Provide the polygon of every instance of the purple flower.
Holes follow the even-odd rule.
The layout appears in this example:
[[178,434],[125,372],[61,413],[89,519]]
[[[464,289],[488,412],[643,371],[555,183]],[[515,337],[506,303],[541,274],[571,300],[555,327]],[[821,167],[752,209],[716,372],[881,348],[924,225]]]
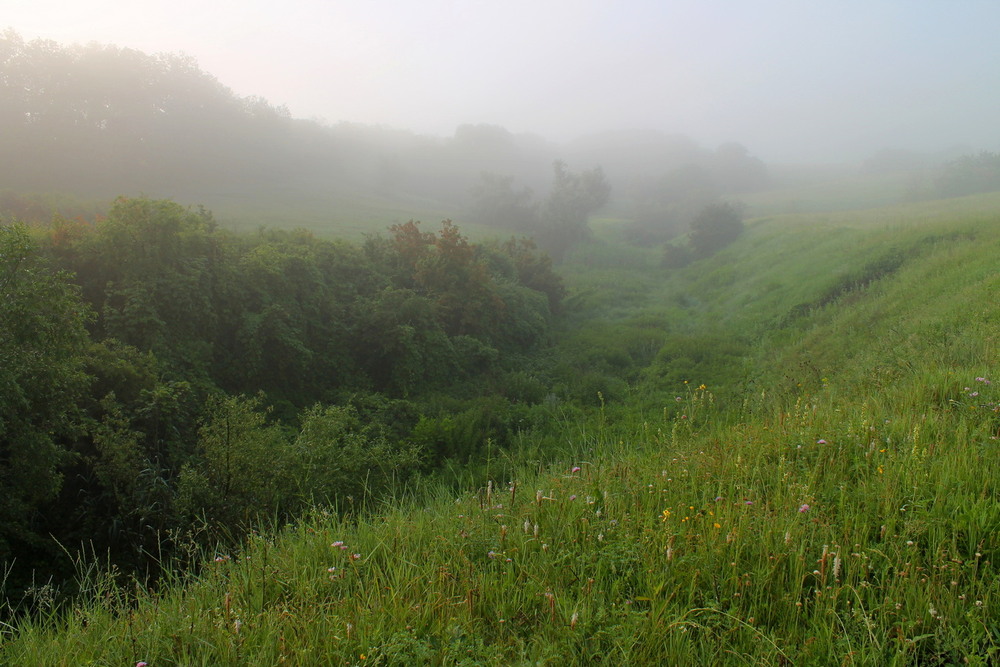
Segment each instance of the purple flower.
[[807,504],[803,504],[798,508],[799,513],[805,513],[809,511],[811,507]]
[[746,505],[753,505],[753,501],[751,500],[745,500],[744,503]]
[[571,495],[569,498],[570,501],[574,501],[577,497],[576,495]]

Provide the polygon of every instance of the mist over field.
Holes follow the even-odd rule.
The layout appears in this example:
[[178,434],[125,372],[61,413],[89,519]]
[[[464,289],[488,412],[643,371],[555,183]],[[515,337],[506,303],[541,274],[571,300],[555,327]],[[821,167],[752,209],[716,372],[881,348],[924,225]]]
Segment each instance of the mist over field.
[[1000,410],[996,258],[1000,252],[1000,69],[997,3],[890,2],[510,0],[215,2],[20,0],[5,3],[0,34],[0,664],[522,665],[677,664],[1000,665]]
[[502,126],[515,135],[530,134],[561,143],[599,132],[649,130],[687,137],[710,148],[737,140],[767,163],[859,161],[884,147],[934,153],[960,146],[968,150],[996,150],[995,119],[1000,109],[1000,65],[992,32],[1000,17],[995,2],[967,2],[956,5],[888,0],[818,4],[777,0],[749,3],[679,1],[614,3],[600,0],[502,3],[448,1],[367,3],[299,1],[276,5],[264,1],[199,3],[192,0],[125,3],[114,1],[20,0],[7,4],[2,21],[27,39],[48,39],[63,44],[112,44],[149,53],[184,53],[241,97],[258,96],[298,117],[380,126],[446,138],[464,123]]

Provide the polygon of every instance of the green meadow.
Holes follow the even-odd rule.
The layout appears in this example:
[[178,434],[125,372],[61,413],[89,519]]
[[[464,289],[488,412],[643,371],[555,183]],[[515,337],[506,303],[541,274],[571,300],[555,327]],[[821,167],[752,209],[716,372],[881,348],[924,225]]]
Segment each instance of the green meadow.
[[[545,371],[558,389],[536,408],[550,435],[537,440],[529,430],[504,449],[486,444],[481,459],[442,475],[414,476],[392,496],[316,507],[296,521],[260,527],[239,544],[209,549],[191,544],[195,568],[172,570],[155,587],[124,577],[97,557],[74,556],[81,593],[71,602],[46,604],[44,586],[34,590],[37,613],[3,628],[0,663],[15,665],[858,665],[990,665],[1000,658],[1000,369],[997,362],[1000,339],[1000,193],[846,211],[783,212],[761,213],[732,246],[682,269],[662,269],[660,249],[630,247],[620,241],[621,220],[594,220],[595,237],[558,266],[569,290]],[[327,231],[325,219],[310,218],[297,225]]]

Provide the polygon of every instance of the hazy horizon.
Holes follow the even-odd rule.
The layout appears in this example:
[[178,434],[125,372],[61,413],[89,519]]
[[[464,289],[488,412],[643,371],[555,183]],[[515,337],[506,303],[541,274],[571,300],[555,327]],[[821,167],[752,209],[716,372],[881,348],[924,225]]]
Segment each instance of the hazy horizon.
[[784,0],[736,4],[718,1],[634,2],[514,0],[506,3],[450,1],[357,3],[293,0],[278,7],[258,0],[216,2],[204,5],[188,0],[125,3],[117,1],[18,0],[8,7],[0,29],[11,28],[27,40],[48,39],[64,44],[99,42],[149,52],[185,53],[239,96],[259,95],[296,117],[387,126],[423,134],[451,136],[459,124],[490,124],[560,142],[602,131],[645,129],[684,135],[710,147],[736,140],[767,162],[856,162],[885,147],[935,153],[960,144],[976,151],[1000,149],[995,127],[1000,111],[1000,59],[991,33],[1000,22],[1000,4],[980,1],[950,4],[928,2],[856,1],[816,5]]

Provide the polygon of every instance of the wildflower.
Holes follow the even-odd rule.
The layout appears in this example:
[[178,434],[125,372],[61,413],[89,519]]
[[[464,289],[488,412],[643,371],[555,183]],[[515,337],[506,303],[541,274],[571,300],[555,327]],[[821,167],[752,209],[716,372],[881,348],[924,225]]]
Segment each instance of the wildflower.
[[530,534],[532,530],[532,525],[530,519],[525,519],[523,526],[524,533],[526,534]]
[[569,498],[570,501],[572,501],[576,500],[577,496],[575,495],[571,495]]
[[809,511],[811,507],[807,504],[801,504],[798,510],[801,513],[805,513]]
[[720,524],[716,522],[716,523],[713,524],[714,528],[719,529],[721,528],[721,524]]
[[817,444],[823,445],[828,444],[826,440],[824,439],[819,439],[817,442]]
[[136,667],[148,667],[148,663],[144,661],[138,661],[135,666]]
[[496,554],[494,551],[490,550],[491,551],[488,551],[487,555],[490,559],[494,559],[496,558]]
[[571,473],[576,473],[581,471],[581,469],[579,466],[575,466],[571,469]]
[[745,500],[743,504],[749,506],[754,504],[752,500]]
[[662,513],[662,520],[665,521],[671,516],[671,513],[669,509],[664,509]]
[[350,556],[352,561],[356,561],[362,558],[360,553],[355,553]]

